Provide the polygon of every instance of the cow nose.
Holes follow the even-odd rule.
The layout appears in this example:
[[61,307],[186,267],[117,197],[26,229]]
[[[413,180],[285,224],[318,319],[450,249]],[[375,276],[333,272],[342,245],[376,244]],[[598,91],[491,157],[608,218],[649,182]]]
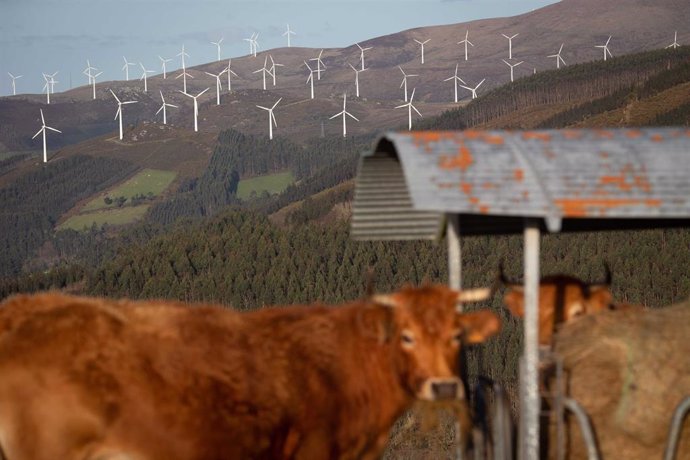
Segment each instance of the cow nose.
[[436,400],[455,399],[458,394],[458,383],[453,381],[449,381],[445,382],[436,382],[432,383],[431,388],[434,399]]

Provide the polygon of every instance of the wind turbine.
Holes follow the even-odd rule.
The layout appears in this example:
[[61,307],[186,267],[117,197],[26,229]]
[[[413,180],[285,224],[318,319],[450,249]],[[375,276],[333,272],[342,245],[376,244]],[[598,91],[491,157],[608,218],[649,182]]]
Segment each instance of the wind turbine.
[[342,115],[343,119],[343,137],[346,137],[346,132],[347,134],[346,127],[346,117],[349,116],[358,122],[360,121],[354,116],[348,112],[346,110],[346,94],[344,93],[343,107],[342,111],[330,117],[329,119],[332,119]]
[[565,61],[562,59],[561,54],[564,44],[561,44],[561,45],[557,54],[546,56],[550,58],[551,58],[555,57],[557,61],[557,69],[561,68],[560,67],[560,65],[561,61],[564,65],[566,65]]
[[419,75],[413,74],[406,74],[400,66],[398,66],[403,75],[403,79],[401,83],[400,88],[404,88],[404,100],[408,102],[407,82],[407,78],[410,77],[415,77]]
[[258,108],[265,110],[269,112],[269,139],[271,139],[272,141],[273,135],[273,124],[274,126],[274,123],[277,128],[277,124],[273,111],[278,104],[282,99],[282,97],[270,108],[259,106],[257,105]]
[[160,60],[162,65],[163,77],[165,79],[167,79],[166,67],[166,63],[172,61],[172,59],[166,59],[162,58],[160,55],[158,56]]
[[357,97],[359,97],[359,73],[368,69],[360,70],[356,69],[356,68],[349,63],[347,64],[352,68],[355,73],[356,96]]
[[511,36],[508,36],[504,34],[502,34],[502,36],[509,40],[509,59],[512,59],[512,39],[518,36],[520,34],[518,33]]
[[176,55],[181,57],[181,66],[183,70],[186,69],[185,62],[185,57],[189,57],[189,54],[186,53],[184,43],[182,46],[181,52]]
[[255,48],[254,50],[255,37],[256,33],[252,33],[251,37],[243,39],[243,40],[248,42],[249,44],[249,55],[254,55],[255,57]]
[[222,37],[217,41],[219,42],[210,42],[211,44],[216,45],[217,49],[217,61],[220,61],[221,57],[221,44],[224,39],[224,37]]
[[259,33],[254,34],[256,35],[253,34],[253,37],[251,41],[253,48],[253,56],[256,58],[258,46],[259,48],[258,39]]
[[413,88],[413,90],[408,103],[398,106],[394,107],[397,108],[402,108],[407,107],[408,109],[408,130],[412,130],[412,110],[413,110],[421,117],[422,117],[421,113],[416,109],[412,103],[412,102],[416,88]]
[[266,67],[268,58],[266,55],[263,67],[253,72],[253,73],[257,73],[262,72],[263,82],[263,89],[265,92],[266,88],[266,73],[271,74],[270,70]]
[[359,49],[360,49],[361,65],[361,69],[362,71],[365,70],[364,61],[364,51],[366,51],[372,49],[372,47],[370,47],[362,48],[357,42],[356,44]]
[[468,47],[467,49],[468,44],[473,47],[475,46],[468,40],[468,38],[469,30],[466,30],[466,34],[465,39],[460,41],[461,42],[457,42],[457,44],[464,44],[465,61],[469,60],[468,59]]
[[53,91],[52,90],[54,84],[57,83],[54,79],[54,77],[57,73],[56,71],[54,74],[50,75],[43,73],[43,77],[46,83],[45,84],[43,88],[46,92],[47,100],[47,104],[50,104],[50,95]]
[[14,76],[14,75],[9,72],[8,73],[8,74],[12,80],[12,85],[13,95],[16,95],[16,80],[20,78],[22,78],[23,75]]
[[143,78],[144,82],[145,92],[147,92],[147,75],[148,73],[152,73],[155,71],[145,69],[145,68],[141,62],[140,61],[140,65],[142,69],[142,75],[140,78],[141,81]]
[[98,70],[97,68],[90,66],[90,62],[87,58],[87,66],[83,71],[82,73],[88,77],[88,84],[91,84],[93,76],[91,72],[94,70]]
[[676,48],[680,46],[677,41],[677,31],[675,31],[674,36],[674,42],[666,47],[667,49],[670,48],[676,49]]
[[34,139],[40,134],[43,134],[42,138],[43,142],[43,162],[47,164],[47,154],[46,133],[46,129],[48,129],[58,133],[63,133],[55,128],[50,127],[46,125],[42,109],[40,109],[41,118],[42,122],[42,126],[40,130],[31,138]]
[[183,78],[183,93],[186,93],[187,89],[187,86],[186,81],[187,77],[194,78],[192,74],[187,73],[186,69],[184,66],[182,69],[182,73],[175,77],[175,79],[177,79],[181,77]]
[[220,79],[223,74],[229,70],[226,68],[218,74],[214,74],[207,72],[205,72],[206,74],[215,78],[216,80],[216,93],[217,105],[220,105],[220,93],[222,89],[222,85]]
[[521,61],[515,64],[511,64],[508,62],[502,59],[503,62],[510,67],[511,82],[515,81],[514,80],[514,67],[516,67],[524,62],[525,61]]
[[136,103],[138,101],[129,101],[121,102],[114,92],[110,89],[111,94],[113,95],[116,100],[118,104],[118,108],[115,117],[116,120],[119,116],[119,139],[122,140],[123,138],[123,115],[122,106],[124,105]]
[[183,94],[187,96],[192,98],[194,101],[194,131],[198,133],[198,97],[199,97],[211,88],[206,88],[206,89],[202,91],[198,94],[194,96],[185,92],[179,91]]
[[291,47],[290,36],[291,35],[295,35],[295,32],[290,30],[289,24],[287,24],[287,28],[286,32],[281,35],[286,36],[287,36],[287,41],[288,47]]
[[227,80],[228,92],[231,92],[231,74],[237,77],[237,74],[233,71],[231,69],[231,59],[229,59],[228,62],[227,69],[226,67],[227,73]]
[[133,63],[129,63],[126,58],[126,57],[123,56],[124,64],[122,68],[122,70],[124,70],[125,71],[126,81],[129,81],[129,74],[128,69],[130,65],[136,65]]
[[428,39],[424,41],[423,42],[416,39],[414,39],[415,42],[421,45],[421,64],[424,64],[424,45],[430,41],[430,39]]
[[608,50],[608,45],[612,37],[613,36],[609,36],[609,37],[605,44],[603,45],[597,45],[594,47],[602,48],[603,50],[604,61],[608,60],[607,59],[607,54],[611,57],[612,57],[612,53],[611,55],[609,48]]
[[315,71],[308,65],[307,61],[304,61],[305,66],[309,69],[310,73],[308,78],[307,79],[306,83],[310,83],[311,85],[311,99],[314,99],[314,78],[313,76]]
[[102,74],[104,72],[100,72],[94,75],[90,75],[91,79],[93,96],[93,100],[97,99],[96,98],[96,78]]
[[324,50],[322,49],[317,57],[309,59],[311,61],[316,61],[317,66],[316,71],[317,75],[317,79],[320,80],[320,75],[322,70],[321,67],[322,64],[325,70],[326,66],[321,59],[322,54]]
[[171,107],[178,108],[178,106],[172,104],[166,103],[161,90],[159,90],[162,102],[162,105],[156,113],[156,115],[162,111],[163,113],[163,121],[164,125],[167,125],[166,108],[167,107]]
[[486,79],[483,79],[476,87],[472,88],[467,86],[461,85],[459,86],[461,87],[472,92],[472,99],[476,99],[477,97],[476,90],[482,85]]
[[457,103],[458,101],[458,82],[462,82],[464,84],[466,83],[457,75],[458,69],[459,64],[456,63],[456,66],[454,75],[442,81],[449,81],[453,80],[454,88],[454,102]]
[[273,86],[276,86],[276,67],[279,66],[285,66],[282,64],[275,63],[275,62],[271,55],[269,55],[269,57],[272,63],[271,69],[269,71],[272,77],[273,81]]

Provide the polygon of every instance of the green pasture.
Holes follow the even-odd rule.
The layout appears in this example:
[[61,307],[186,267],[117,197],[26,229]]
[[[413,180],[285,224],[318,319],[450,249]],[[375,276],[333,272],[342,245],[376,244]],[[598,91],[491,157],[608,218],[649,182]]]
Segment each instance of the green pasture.
[[288,171],[279,173],[242,180],[239,182],[238,187],[237,196],[242,199],[249,199],[254,191],[258,197],[263,191],[267,191],[270,194],[280,193],[285,190],[288,186],[294,182],[294,178],[291,172]]
[[105,208],[115,208],[116,204],[106,205],[104,199],[106,195],[113,199],[121,196],[125,197],[129,200],[131,197],[139,195],[147,195],[150,193],[155,196],[161,194],[172,182],[175,178],[177,173],[172,171],[148,169],[144,169],[125,182],[92,200],[85,205],[79,212],[84,213],[91,212]]
[[142,218],[150,207],[149,203],[144,205],[107,209],[89,213],[72,216],[58,227],[59,230],[70,229],[79,231],[90,228],[95,223],[99,228],[105,224],[112,225],[125,225],[136,221]]

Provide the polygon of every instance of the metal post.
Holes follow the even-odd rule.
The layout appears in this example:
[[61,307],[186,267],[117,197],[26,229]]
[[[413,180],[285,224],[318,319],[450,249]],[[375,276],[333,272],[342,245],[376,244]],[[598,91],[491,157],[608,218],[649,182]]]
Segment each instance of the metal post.
[[521,402],[524,428],[524,453],[523,460],[539,460],[539,423],[540,401],[538,389],[538,305],[539,273],[540,233],[539,222],[534,219],[530,219],[525,222],[524,237],[524,292],[525,304],[524,327],[524,378],[521,383],[524,387],[523,398]]
[[446,214],[447,222],[448,257],[449,279],[449,286],[451,289],[460,290],[462,285],[461,272],[461,255],[460,240],[459,215],[455,214]]

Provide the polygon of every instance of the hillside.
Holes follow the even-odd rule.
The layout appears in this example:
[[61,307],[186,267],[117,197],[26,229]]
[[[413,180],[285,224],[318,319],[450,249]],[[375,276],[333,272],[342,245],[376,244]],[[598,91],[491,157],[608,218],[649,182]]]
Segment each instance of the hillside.
[[[407,72],[421,75],[410,80],[410,87],[416,87],[415,104],[425,118],[452,108],[452,83],[442,81],[453,74],[455,62],[460,64],[460,75],[471,87],[486,78],[479,94],[509,82],[508,68],[501,60],[507,57],[507,41],[500,35],[519,33],[513,44],[514,62],[525,61],[515,70],[517,78],[552,69],[556,62],[546,56],[556,52],[561,43],[565,43],[563,56],[568,65],[601,59],[600,50],[594,47],[612,34],[611,50],[614,56],[664,47],[672,41],[672,31],[679,30],[679,43],[690,42],[690,11],[683,0],[665,0],[652,3],[641,0],[566,0],[519,16],[482,20],[444,26],[422,27],[368,40],[361,45],[374,47],[365,56],[367,70],[360,75],[361,99],[354,98],[354,73],[347,64],[359,64],[359,49],[355,46],[324,50],[322,58],[326,68],[315,88],[316,99],[310,100],[303,61],[317,55],[320,50],[303,48],[279,48],[233,59],[232,68],[240,76],[233,81],[233,93],[224,95],[222,106],[215,106],[213,89],[200,98],[200,130],[217,134],[221,129],[232,128],[251,134],[266,134],[266,114],[254,106],[274,103],[280,97],[284,98],[276,112],[279,135],[303,140],[320,135],[322,121],[327,135],[336,135],[341,131],[338,122],[327,118],[341,110],[343,93],[349,93],[349,110],[361,120],[349,126],[351,134],[362,135],[373,129],[395,128],[405,124],[405,110],[394,110],[402,98],[400,64]],[[51,149],[116,130],[114,116],[116,105],[108,90],[112,90],[122,98],[140,102],[126,108],[125,124],[137,124],[145,120],[161,120],[154,115],[160,104],[158,91],[163,91],[168,101],[182,107],[169,112],[173,126],[188,129],[192,126],[192,100],[179,93],[180,80],[149,77],[149,92],[144,94],[141,82],[107,81],[97,84],[97,101],[91,101],[90,87],[82,87],[53,95],[51,105],[46,107],[44,95],[22,95],[0,98],[0,152],[35,149],[39,144],[29,139],[36,130],[40,107],[45,107],[47,120],[56,120],[65,134],[51,139]],[[190,68],[189,92],[196,93],[216,82],[203,72],[219,72],[227,63],[214,62]],[[269,54],[283,66],[278,69],[276,86],[262,92],[260,75],[253,72],[261,67]],[[470,58],[466,62],[459,42],[467,29],[475,46],[470,49]],[[419,63],[419,49],[413,38],[432,39],[425,48],[425,65]],[[463,99],[469,98],[469,92],[461,90]]]

